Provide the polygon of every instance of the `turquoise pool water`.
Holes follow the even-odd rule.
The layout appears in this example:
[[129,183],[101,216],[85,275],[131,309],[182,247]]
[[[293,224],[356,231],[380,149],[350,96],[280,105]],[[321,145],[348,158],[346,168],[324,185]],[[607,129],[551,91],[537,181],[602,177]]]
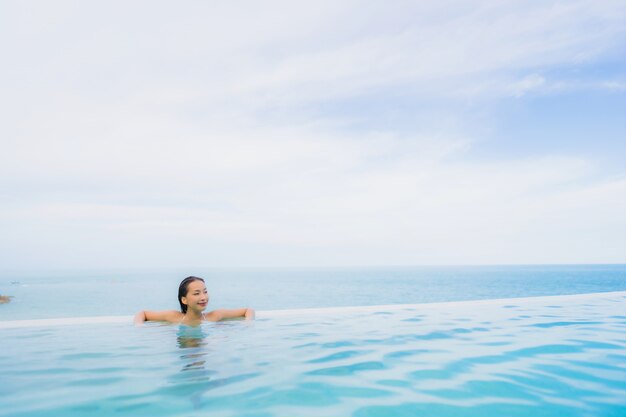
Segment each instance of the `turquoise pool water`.
[[137,329],[128,323],[114,323],[19,327],[0,327],[0,416],[282,416],[556,416],[626,416],[626,292],[601,294],[403,306],[259,312],[258,321],[208,324],[196,329],[167,325],[152,325]]

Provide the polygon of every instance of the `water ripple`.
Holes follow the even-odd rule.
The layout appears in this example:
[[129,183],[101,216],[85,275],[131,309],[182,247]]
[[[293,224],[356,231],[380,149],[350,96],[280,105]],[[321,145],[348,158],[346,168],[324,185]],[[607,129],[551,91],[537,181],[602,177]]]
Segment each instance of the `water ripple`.
[[567,326],[584,325],[593,325],[602,324],[601,322],[583,321],[577,321],[573,322],[569,321],[555,321],[557,322],[538,323],[530,324],[527,326],[532,327],[546,328],[557,327]]
[[311,375],[341,376],[353,375],[358,372],[377,370],[381,370],[386,369],[386,365],[381,362],[377,361],[369,361],[365,362],[361,362],[343,366],[330,367],[313,370],[305,373]]
[[309,363],[321,363],[334,361],[341,360],[358,356],[366,354],[372,352],[371,350],[363,351],[349,350],[345,351],[339,352],[319,358],[307,361]]

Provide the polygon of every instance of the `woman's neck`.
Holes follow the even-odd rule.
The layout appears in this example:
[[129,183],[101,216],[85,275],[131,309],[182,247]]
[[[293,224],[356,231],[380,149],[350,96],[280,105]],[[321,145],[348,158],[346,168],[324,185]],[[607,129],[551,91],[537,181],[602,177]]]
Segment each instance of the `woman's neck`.
[[196,321],[201,321],[204,319],[204,315],[202,311],[187,310],[185,314],[185,316],[189,319],[187,320]]

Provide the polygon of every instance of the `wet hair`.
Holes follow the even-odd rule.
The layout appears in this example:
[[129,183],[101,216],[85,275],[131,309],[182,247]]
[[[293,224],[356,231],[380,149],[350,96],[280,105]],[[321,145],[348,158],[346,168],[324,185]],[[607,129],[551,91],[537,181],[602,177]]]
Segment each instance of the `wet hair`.
[[178,299],[181,309],[182,313],[186,314],[187,310],[187,305],[183,304],[182,298],[187,296],[188,288],[189,284],[195,281],[202,281],[204,284],[204,280],[202,278],[194,276],[190,276],[184,279],[183,279],[179,286],[178,295]]

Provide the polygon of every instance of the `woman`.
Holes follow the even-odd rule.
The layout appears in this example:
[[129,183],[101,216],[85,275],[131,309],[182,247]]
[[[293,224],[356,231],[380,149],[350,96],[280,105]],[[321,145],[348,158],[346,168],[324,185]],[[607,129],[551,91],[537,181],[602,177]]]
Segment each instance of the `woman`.
[[191,326],[197,326],[203,321],[216,322],[225,319],[242,317],[248,320],[254,319],[255,314],[254,310],[250,308],[232,309],[221,309],[212,311],[208,313],[203,313],[208,304],[209,298],[207,290],[203,279],[195,276],[191,276],[184,279],[179,286],[178,296],[181,312],[173,310],[165,311],[141,311],[135,315],[134,319],[135,325],[140,325],[147,321],[164,321],[172,323],[183,324]]

